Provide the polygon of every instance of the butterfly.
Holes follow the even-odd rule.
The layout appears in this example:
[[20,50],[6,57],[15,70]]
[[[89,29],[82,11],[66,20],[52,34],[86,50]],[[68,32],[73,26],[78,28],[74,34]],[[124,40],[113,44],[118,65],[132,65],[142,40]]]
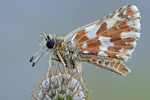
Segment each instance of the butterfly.
[[41,43],[40,41],[41,50],[31,57],[30,62],[34,61],[32,66],[34,66],[35,65],[43,54],[45,52],[46,52],[50,55],[50,59],[52,59],[60,62],[65,66],[63,67],[73,69],[77,68],[77,70],[81,71],[81,67],[77,67],[81,64],[79,63],[84,61],[92,63],[102,68],[104,68],[110,70],[119,74],[125,76],[130,72],[130,70],[123,62],[128,60],[131,56],[136,46],[136,41],[140,36],[140,14],[136,6],[132,5],[127,5],[129,6],[125,6],[103,18],[84,26],[74,30],[64,37],[57,37],[56,35],[44,34],[41,33]]

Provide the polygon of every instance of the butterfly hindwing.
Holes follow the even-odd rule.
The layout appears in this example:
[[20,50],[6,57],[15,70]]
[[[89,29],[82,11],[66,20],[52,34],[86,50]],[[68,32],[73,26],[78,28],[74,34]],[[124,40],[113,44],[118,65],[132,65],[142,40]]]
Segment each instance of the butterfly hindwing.
[[132,72],[130,70],[126,65],[119,61],[115,59],[109,58],[106,59],[105,57],[102,57],[91,55],[80,54],[82,61],[85,61],[95,64],[100,67],[106,69],[110,70],[121,75],[125,76],[130,72]]

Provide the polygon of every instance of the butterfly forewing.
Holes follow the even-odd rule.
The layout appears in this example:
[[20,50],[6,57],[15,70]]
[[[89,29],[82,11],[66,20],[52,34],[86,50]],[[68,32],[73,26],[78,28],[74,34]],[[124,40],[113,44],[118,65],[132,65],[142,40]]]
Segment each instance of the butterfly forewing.
[[81,56],[81,60],[86,61],[88,61],[102,67],[116,72],[120,74],[125,75],[131,71],[121,62],[128,60],[129,56],[130,58],[132,53],[133,52],[136,45],[136,41],[140,36],[139,29],[140,31],[140,15],[138,10],[136,6],[132,5],[130,6],[126,6],[103,18],[92,23],[82,27],[75,30],[65,37],[65,41],[70,41],[71,45],[78,49],[79,52]]

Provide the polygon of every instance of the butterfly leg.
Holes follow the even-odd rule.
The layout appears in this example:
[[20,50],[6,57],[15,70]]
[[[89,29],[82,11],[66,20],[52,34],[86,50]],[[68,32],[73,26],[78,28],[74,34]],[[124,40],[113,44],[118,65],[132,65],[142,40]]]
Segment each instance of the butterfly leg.
[[47,80],[49,76],[51,71],[50,71],[52,66],[51,65],[51,57],[48,62],[49,68],[48,67],[48,72],[46,78]]
[[67,73],[67,71],[66,66],[67,66],[64,61],[59,51],[57,49],[56,52],[58,56],[58,57],[64,66],[65,69],[65,73]]
[[78,75],[79,75],[80,81],[83,87],[86,91],[88,94],[89,92],[85,85],[83,81],[82,74],[82,72],[81,65],[79,64],[80,63],[75,61],[75,65],[76,63],[75,67]]

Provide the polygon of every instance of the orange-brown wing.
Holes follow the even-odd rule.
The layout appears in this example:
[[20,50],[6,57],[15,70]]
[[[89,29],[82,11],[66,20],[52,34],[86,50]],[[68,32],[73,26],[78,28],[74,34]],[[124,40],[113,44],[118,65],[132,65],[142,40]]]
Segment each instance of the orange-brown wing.
[[140,36],[139,29],[140,31],[140,15],[138,10],[136,6],[132,5],[128,6],[126,6],[103,18],[104,19],[99,20],[80,28],[75,30],[65,37],[65,42],[70,42],[72,46],[79,48],[78,50],[83,60],[89,61],[89,59],[87,58],[94,59],[98,59],[102,61],[112,63],[112,62],[118,64],[118,67],[115,67],[115,69],[113,69],[115,65],[110,64],[110,65],[105,64],[100,64],[90,61],[91,62],[96,64],[107,69],[113,70],[114,71],[123,75],[127,75],[126,74],[131,71],[121,62],[123,61],[127,61],[130,56],[131,58],[131,55],[134,50],[136,45],[136,41]]

